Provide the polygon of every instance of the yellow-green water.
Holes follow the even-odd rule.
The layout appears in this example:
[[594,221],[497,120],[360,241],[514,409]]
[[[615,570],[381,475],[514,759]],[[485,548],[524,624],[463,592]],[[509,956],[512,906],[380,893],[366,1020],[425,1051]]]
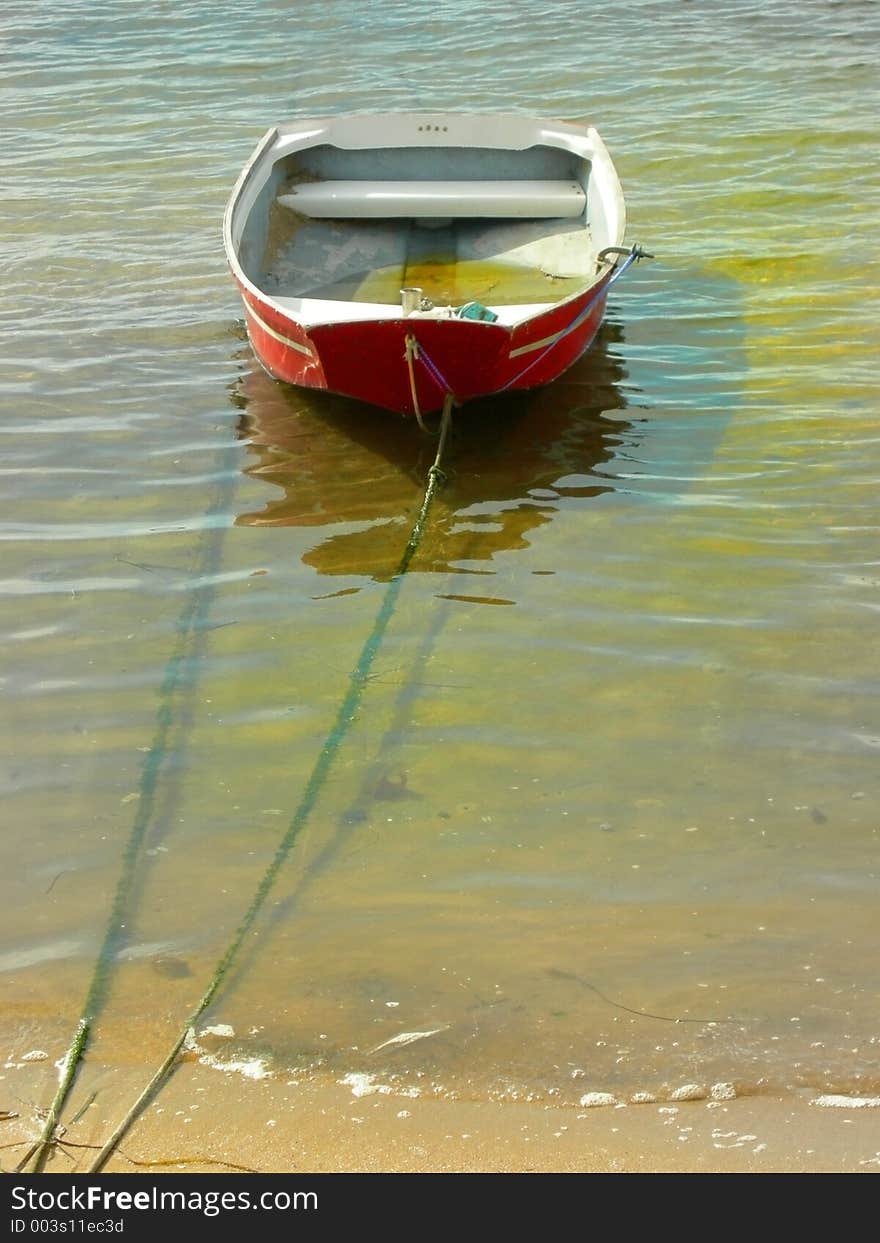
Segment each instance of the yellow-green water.
[[463,260],[428,256],[412,263],[376,268],[338,282],[322,283],[309,289],[306,296],[320,298],[337,298],[362,302],[397,304],[400,300],[400,291],[403,286],[419,288],[423,296],[438,306],[459,306],[469,301],[513,305],[540,302],[552,303],[574,293],[588,283],[585,277],[555,276],[538,268],[499,260]]
[[[388,414],[279,388],[253,362],[219,240],[222,208],[240,167],[266,127],[289,116],[390,107],[509,108],[595,123],[613,153],[627,198],[630,237],[657,254],[616,285],[597,349],[556,386],[531,396],[482,404],[457,414],[448,481],[402,590],[349,731],[245,953],[205,1020],[233,1025],[237,1058],[262,1057],[275,1073],[369,1071],[415,1091],[576,1102],[584,1091],[666,1091],[682,1083],[732,1081],[742,1090],[878,1092],[878,969],[877,347],[875,6],[825,3],[618,5],[612,16],[590,5],[310,4],[49,5],[39,0],[4,10],[0,103],[8,136],[2,333],[4,754],[0,939],[3,1046],[11,1065],[34,1048],[60,1059],[73,1035],[136,818],[146,826],[120,949],[71,1110],[111,1084],[119,1062],[151,1068],[204,988],[302,798],[416,517],[435,445]],[[436,1034],[371,1052],[398,1034]]]

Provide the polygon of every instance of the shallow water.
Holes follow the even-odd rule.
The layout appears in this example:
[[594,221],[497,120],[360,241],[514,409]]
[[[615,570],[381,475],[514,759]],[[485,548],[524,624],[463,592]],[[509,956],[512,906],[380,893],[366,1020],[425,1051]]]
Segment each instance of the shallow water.
[[[3,9],[0,98],[7,149],[3,303],[2,630],[6,655],[0,917],[4,1048],[11,1063],[36,1046],[60,1058],[74,1031],[133,840],[136,859],[77,1101],[123,1062],[151,1069],[201,995],[302,803],[356,672],[364,673],[357,704],[254,931],[204,1020],[234,1026],[234,1053],[280,1068],[393,1076],[402,1090],[576,1102],[585,1090],[665,1093],[680,1083],[731,1081],[741,1090],[878,1091],[878,765],[877,338],[875,5],[854,3],[624,3],[613,11],[558,0],[535,14],[500,4],[282,3],[152,6],[31,1]],[[244,159],[275,120],[324,112],[413,106],[518,110],[596,123],[616,162],[627,198],[630,237],[658,255],[616,284],[597,348],[556,386],[529,396],[472,406],[456,417],[449,478],[366,673],[363,660],[419,507],[434,447],[415,427],[353,403],[281,389],[253,361],[219,239],[223,206]]]

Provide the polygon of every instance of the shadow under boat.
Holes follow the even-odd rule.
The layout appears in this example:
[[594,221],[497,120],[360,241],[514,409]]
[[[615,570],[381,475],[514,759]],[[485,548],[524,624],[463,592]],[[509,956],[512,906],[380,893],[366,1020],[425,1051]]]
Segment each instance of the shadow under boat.
[[[527,547],[529,532],[550,521],[563,498],[597,496],[614,488],[614,481],[596,472],[636,431],[621,415],[627,404],[620,385],[627,375],[615,347],[622,339],[622,326],[609,316],[589,351],[559,379],[545,388],[472,401],[455,413],[443,465],[449,479],[432,507],[430,532],[411,568],[424,572],[462,571],[480,574],[479,562],[489,561],[498,552]],[[238,431],[251,453],[244,472],[267,485],[266,502],[260,510],[237,515],[238,525],[315,527],[317,539],[303,561],[326,575],[367,575],[385,581],[394,574],[423,497],[426,475],[436,452],[436,440],[418,427],[417,423],[342,397],[287,386],[269,377],[250,354],[248,368],[233,387],[232,400],[241,409]]]

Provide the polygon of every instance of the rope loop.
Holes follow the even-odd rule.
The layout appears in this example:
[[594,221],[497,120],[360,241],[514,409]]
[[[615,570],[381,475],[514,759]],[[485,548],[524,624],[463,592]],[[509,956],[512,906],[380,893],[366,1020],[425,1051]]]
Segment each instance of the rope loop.
[[423,364],[429,375],[444,394],[444,401],[449,397],[457,407],[461,404],[455,397],[452,387],[438,367],[430,357],[424,347],[412,333],[405,336],[405,358],[407,363],[414,414],[421,430],[427,432],[418,400],[414,363],[416,359]]
[[427,433],[427,429],[423,421],[418,399],[413,362],[420,357],[420,346],[414,335],[408,334],[405,339],[405,357],[407,364],[411,394],[415,417],[420,428],[423,432]]

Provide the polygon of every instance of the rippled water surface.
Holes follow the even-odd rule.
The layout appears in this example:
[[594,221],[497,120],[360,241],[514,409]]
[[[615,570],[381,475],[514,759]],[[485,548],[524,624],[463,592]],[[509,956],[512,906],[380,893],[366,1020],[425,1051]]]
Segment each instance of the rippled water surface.
[[[5,656],[0,954],[4,1049],[11,1062],[36,1046],[60,1058],[74,1031],[116,901],[114,962],[100,988],[84,1077],[123,1062],[151,1069],[202,994],[286,834],[297,832],[257,924],[204,1019],[236,1029],[236,1054],[316,1073],[376,1072],[412,1090],[576,1101],[585,1088],[622,1094],[725,1080],[741,1089],[877,1091],[880,772],[877,335],[876,4],[830,0],[516,5],[385,0],[150,4],[8,2],[0,19],[0,104],[6,156],[0,378],[3,407],[0,618]],[[473,405],[457,415],[446,484],[361,685],[356,681],[419,506],[435,444],[393,415],[275,385],[253,360],[219,238],[223,206],[241,166],[270,124],[308,114],[407,107],[521,111],[596,124],[616,162],[628,203],[629,236],[657,255],[616,284],[598,345],[560,383],[530,396]],[[357,707],[339,739],[340,709],[355,686]]]

